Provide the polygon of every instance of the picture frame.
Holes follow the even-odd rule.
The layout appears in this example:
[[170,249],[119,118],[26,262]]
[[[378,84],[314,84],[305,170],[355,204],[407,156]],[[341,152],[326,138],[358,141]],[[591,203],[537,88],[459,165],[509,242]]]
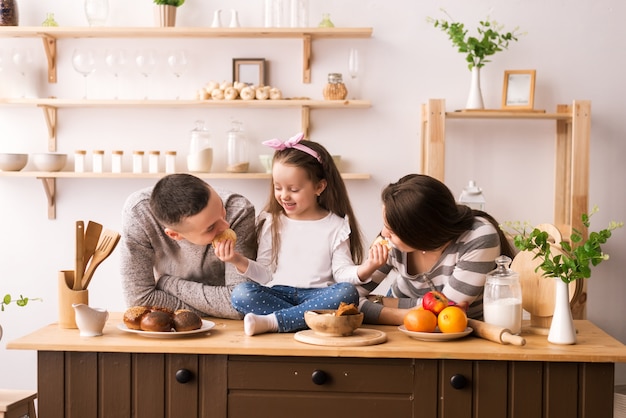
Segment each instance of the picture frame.
[[266,86],[266,60],[263,58],[234,58],[232,66],[233,68],[233,82],[237,81],[242,82],[248,85],[261,86]]
[[502,100],[502,109],[515,110],[515,109],[524,110],[532,110],[534,107],[534,94],[535,88],[536,70],[506,70],[504,73],[504,80]]

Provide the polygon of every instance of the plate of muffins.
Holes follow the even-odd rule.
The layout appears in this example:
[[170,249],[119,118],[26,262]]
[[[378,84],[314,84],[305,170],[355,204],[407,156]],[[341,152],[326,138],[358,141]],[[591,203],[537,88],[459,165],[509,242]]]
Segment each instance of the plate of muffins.
[[126,310],[123,316],[123,323],[118,324],[118,328],[122,331],[147,337],[158,338],[176,338],[205,333],[212,329],[216,325],[211,321],[202,319],[195,313],[189,310],[183,309],[173,312],[165,308],[153,307],[135,306]]

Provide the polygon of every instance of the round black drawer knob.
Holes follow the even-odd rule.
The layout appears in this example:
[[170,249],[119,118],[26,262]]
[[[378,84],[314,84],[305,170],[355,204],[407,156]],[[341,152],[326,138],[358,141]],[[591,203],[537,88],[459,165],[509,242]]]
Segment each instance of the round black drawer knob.
[[313,383],[317,385],[321,385],[325,384],[328,380],[328,376],[327,373],[321,370],[314,370],[312,374],[312,379]]
[[455,374],[450,378],[450,382],[451,386],[455,389],[463,389],[467,384],[467,380],[463,375],[459,374]]
[[193,375],[191,371],[187,369],[180,369],[176,372],[175,377],[176,379],[179,383],[184,384],[188,382],[192,379]]

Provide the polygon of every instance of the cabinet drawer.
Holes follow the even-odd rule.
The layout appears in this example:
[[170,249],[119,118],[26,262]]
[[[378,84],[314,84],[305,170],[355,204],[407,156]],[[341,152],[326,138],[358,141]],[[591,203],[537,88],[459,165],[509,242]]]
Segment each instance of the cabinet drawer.
[[235,389],[293,391],[319,391],[373,393],[413,393],[413,359],[381,359],[311,358],[230,356],[228,366],[228,391]]

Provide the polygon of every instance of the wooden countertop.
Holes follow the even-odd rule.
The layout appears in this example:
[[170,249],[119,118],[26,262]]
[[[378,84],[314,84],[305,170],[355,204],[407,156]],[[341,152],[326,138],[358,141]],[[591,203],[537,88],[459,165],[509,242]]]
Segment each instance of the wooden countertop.
[[587,320],[576,320],[575,324],[578,331],[577,345],[556,345],[548,343],[545,335],[523,334],[527,342],[525,346],[503,345],[478,338],[472,335],[458,340],[442,342],[423,342],[411,338],[392,326],[365,326],[387,332],[387,342],[377,345],[353,347],[341,347],[313,345],[295,341],[293,333],[246,336],[243,331],[243,321],[207,318],[217,324],[209,333],[181,338],[156,339],[121,331],[117,326],[122,323],[122,313],[111,313],[102,337],[80,337],[77,329],[61,329],[55,323],[8,343],[6,348],[13,349],[48,351],[162,353],[213,354],[328,357],[453,359],[470,360],[498,360],[580,362],[606,362],[613,363],[626,362],[626,346],[621,343]]

